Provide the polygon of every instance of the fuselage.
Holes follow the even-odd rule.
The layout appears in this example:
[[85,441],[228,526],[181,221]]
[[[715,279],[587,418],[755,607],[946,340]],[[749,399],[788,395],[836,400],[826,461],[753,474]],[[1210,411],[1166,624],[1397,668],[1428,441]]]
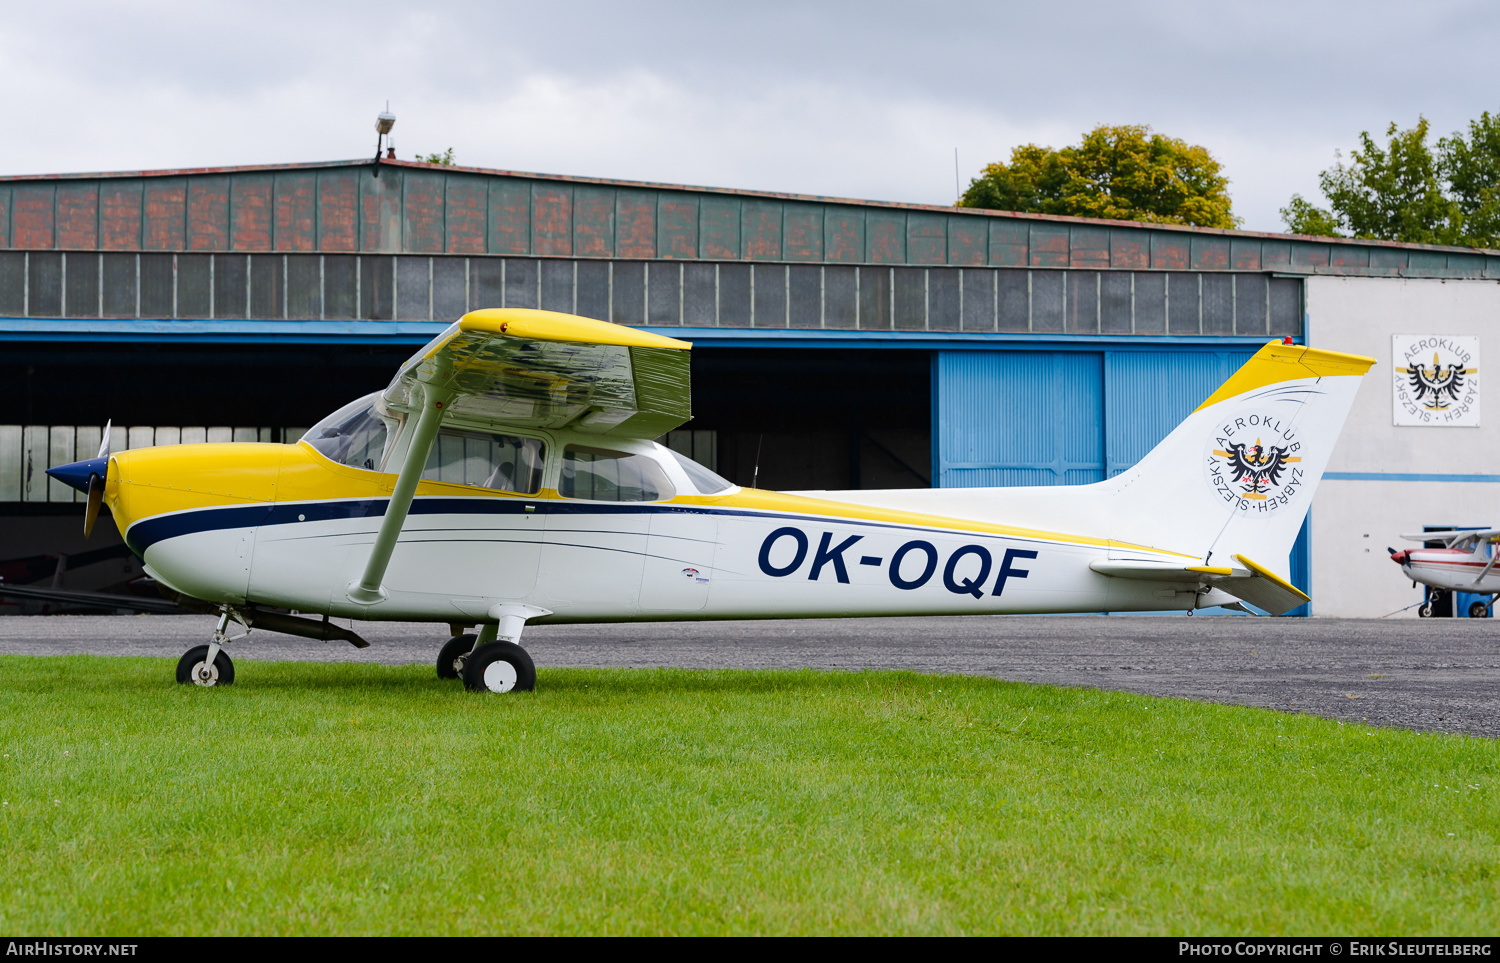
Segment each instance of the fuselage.
[[[692,481],[664,448],[646,441],[625,446],[656,459],[675,490],[668,499],[624,502],[562,497],[557,466],[550,456],[535,494],[515,494],[472,485],[422,480],[384,580],[387,598],[371,605],[352,601],[347,589],[366,563],[397,475],[338,464],[305,442],[293,445],[213,444],[131,450],[113,456],[104,493],[117,525],[155,577],[185,595],[217,603],[250,602],[355,619],[460,622],[482,620],[497,603],[516,602],[550,609],[546,622],[1182,610],[1230,600],[1207,600],[1199,585],[1110,578],[1088,568],[1095,560],[1197,561],[1178,552],[1111,541],[1106,533],[1068,534],[874,507],[839,500],[734,487],[712,495],[696,494]],[[578,438],[549,436],[551,452]]]
[[1392,557],[1400,566],[1404,575],[1418,583],[1442,589],[1479,594],[1491,594],[1500,592],[1500,566],[1489,567],[1491,559],[1482,542],[1475,548],[1427,548],[1411,549],[1396,553]]

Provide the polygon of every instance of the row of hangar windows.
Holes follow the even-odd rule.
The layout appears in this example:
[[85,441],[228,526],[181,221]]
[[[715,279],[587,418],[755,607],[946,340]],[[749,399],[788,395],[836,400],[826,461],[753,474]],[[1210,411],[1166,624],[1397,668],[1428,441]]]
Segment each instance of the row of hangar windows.
[[0,316],[89,318],[292,319],[447,321],[478,307],[539,307],[632,324],[769,328],[1123,334],[1296,336],[1303,330],[1301,279],[1254,273],[866,266],[383,255],[189,254],[69,252],[2,252],[0,256]]

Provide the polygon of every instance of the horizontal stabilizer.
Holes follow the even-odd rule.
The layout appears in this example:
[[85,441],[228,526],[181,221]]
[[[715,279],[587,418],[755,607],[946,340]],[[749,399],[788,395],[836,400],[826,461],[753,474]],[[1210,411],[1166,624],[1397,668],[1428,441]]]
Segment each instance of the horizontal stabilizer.
[[1144,560],[1095,560],[1089,567],[1100,574],[1116,578],[1183,583],[1196,582],[1204,586],[1220,590],[1275,615],[1281,615],[1308,602],[1308,596],[1270,570],[1242,555],[1236,555],[1237,566],[1232,567],[1182,564]]
[[1230,577],[1214,579],[1212,584],[1217,588],[1275,615],[1281,615],[1310,601],[1310,597],[1268,569],[1241,555],[1234,558],[1246,568],[1242,571],[1237,571]]

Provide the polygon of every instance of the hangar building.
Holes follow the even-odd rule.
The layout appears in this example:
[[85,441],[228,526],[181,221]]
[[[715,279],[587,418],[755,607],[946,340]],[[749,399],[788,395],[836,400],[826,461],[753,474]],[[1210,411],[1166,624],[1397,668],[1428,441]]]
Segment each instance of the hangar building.
[[1500,252],[1189,228],[370,160],[235,168],[0,178],[0,560],[12,581],[74,578],[55,558],[98,547],[79,538],[76,494],[42,475],[41,468],[93,455],[105,418],[117,425],[114,448],[220,439],[287,440],[343,402],[384,385],[408,354],[469,308],[500,306],[559,309],[670,334],[694,342],[694,421],[668,440],[737,482],[779,489],[1080,484],[1108,478],[1133,464],[1263,343],[1277,337],[1377,357],[1292,558],[1292,580],[1314,595],[1313,615],[1380,615],[1417,597],[1383,556],[1398,534],[1428,524],[1500,524],[1500,424],[1392,424],[1393,335],[1487,337],[1500,319]]

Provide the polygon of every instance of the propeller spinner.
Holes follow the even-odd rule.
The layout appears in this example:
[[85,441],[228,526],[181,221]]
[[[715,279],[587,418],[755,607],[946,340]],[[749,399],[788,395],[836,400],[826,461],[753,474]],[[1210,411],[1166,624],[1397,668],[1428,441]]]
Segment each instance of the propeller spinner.
[[95,458],[47,469],[46,474],[87,495],[84,529],[85,539],[90,536],[98,517],[106,485],[110,448],[111,419],[105,426],[101,445]]

